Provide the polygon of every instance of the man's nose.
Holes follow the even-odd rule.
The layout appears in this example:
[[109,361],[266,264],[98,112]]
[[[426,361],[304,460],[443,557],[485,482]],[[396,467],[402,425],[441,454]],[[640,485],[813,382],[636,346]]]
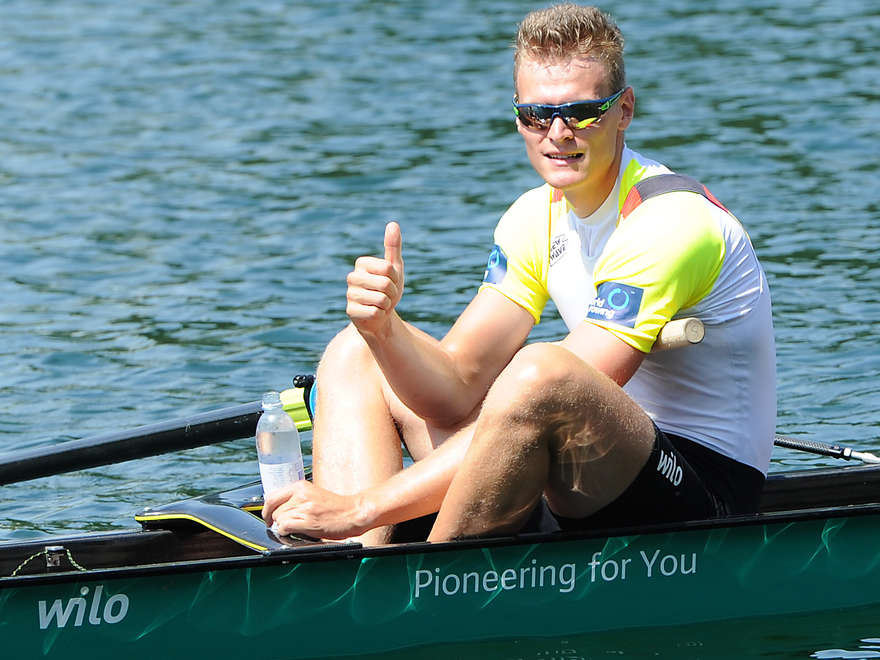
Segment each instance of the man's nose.
[[552,117],[550,126],[548,129],[548,138],[556,140],[573,137],[573,132],[564,120],[561,115],[557,114]]

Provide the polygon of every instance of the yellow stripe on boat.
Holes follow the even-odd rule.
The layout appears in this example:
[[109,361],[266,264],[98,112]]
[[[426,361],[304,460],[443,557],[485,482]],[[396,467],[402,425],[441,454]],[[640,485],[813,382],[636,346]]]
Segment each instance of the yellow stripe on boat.
[[166,514],[136,514],[134,519],[138,522],[152,522],[176,520],[185,520],[197,523],[230,539],[240,544],[263,553],[268,550],[268,546],[263,546],[247,540],[233,534],[221,528],[211,524],[191,514],[175,513],[170,513]]
[[311,420],[308,413],[304,399],[304,388],[292,388],[282,391],[280,394],[283,408],[294,421],[298,431],[304,431],[311,430],[312,426]]

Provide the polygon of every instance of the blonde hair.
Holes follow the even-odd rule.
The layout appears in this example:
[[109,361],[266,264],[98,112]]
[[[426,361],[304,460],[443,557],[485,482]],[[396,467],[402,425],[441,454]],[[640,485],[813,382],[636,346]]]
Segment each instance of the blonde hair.
[[572,4],[559,4],[545,9],[533,11],[527,15],[519,26],[515,42],[514,65],[514,84],[521,61],[528,59],[540,62],[566,62],[579,57],[595,59],[605,64],[608,76],[606,93],[610,95],[625,87],[626,82],[623,57],[624,39],[620,30],[612,18],[597,8]]

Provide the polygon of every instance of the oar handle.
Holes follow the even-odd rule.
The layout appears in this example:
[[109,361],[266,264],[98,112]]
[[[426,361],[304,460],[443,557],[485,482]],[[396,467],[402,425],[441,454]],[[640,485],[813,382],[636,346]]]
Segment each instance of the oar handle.
[[704,325],[698,318],[692,317],[677,319],[667,322],[661,330],[652,348],[653,352],[679,348],[699,343],[703,340],[705,333]]

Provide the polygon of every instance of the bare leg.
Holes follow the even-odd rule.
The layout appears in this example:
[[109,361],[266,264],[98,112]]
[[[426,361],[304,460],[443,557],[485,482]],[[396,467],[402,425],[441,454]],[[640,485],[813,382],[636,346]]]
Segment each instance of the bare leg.
[[649,458],[654,438],[653,425],[647,415],[616,384],[565,349],[552,344],[533,344],[520,351],[500,376],[487,395],[470,448],[447,493],[429,540],[440,541],[459,537],[518,531],[544,492],[554,512],[567,517],[585,517],[614,500],[629,486]]
[[[313,479],[315,484],[339,494],[354,494],[388,479],[402,469],[401,438],[387,402],[385,379],[364,342],[351,325],[330,341],[317,370],[319,393],[316,406],[313,439]],[[388,541],[391,530],[388,526],[367,531],[359,540],[365,544],[380,544]]]
[[[313,472],[315,484],[334,492],[347,495],[357,493],[386,481],[403,468],[401,438],[405,440],[407,448],[415,461],[424,458],[459,429],[438,429],[430,426],[404,406],[392,391],[364,341],[353,327],[349,326],[330,342],[318,367],[318,395],[313,438]],[[388,543],[392,529],[386,526],[368,531],[356,539],[367,545]]]

